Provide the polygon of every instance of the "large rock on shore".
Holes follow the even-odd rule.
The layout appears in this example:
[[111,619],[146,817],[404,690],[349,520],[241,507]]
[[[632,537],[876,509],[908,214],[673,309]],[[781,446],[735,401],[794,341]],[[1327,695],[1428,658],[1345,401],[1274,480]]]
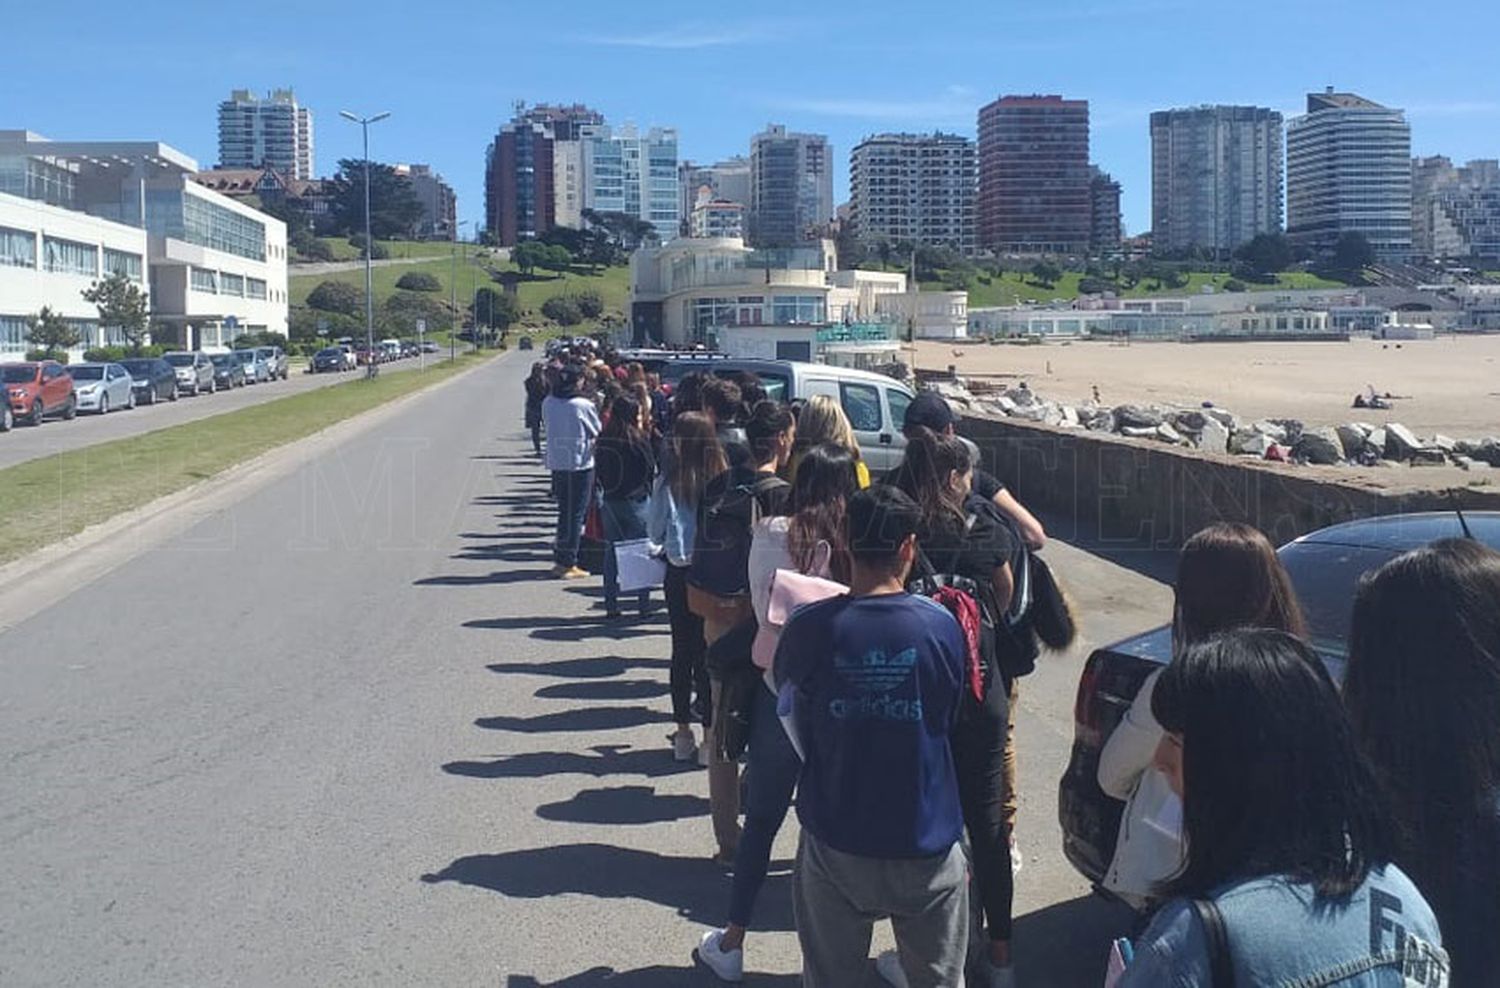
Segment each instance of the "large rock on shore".
[[1154,429],[1164,423],[1164,416],[1157,411],[1140,406],[1127,404],[1118,406],[1112,411],[1118,427],[1122,431],[1128,428],[1136,429],[1145,428]]
[[1475,444],[1470,456],[1474,459],[1488,464],[1493,467],[1500,467],[1500,438],[1488,437]]
[[1286,428],[1277,422],[1270,420],[1259,420],[1249,425],[1249,430],[1253,433],[1264,436],[1277,443],[1287,442],[1288,437]]
[[1230,430],[1216,418],[1209,417],[1205,421],[1202,429],[1197,438],[1197,447],[1202,451],[1218,454],[1227,453],[1231,434]]
[[1345,448],[1337,431],[1333,428],[1325,427],[1303,433],[1293,449],[1293,455],[1313,464],[1324,465],[1332,465],[1342,462],[1346,457]]
[[1231,434],[1239,430],[1241,426],[1237,416],[1228,410],[1217,408],[1204,409],[1205,416],[1217,421],[1227,429]]
[[1163,442],[1176,445],[1184,445],[1186,441],[1182,435],[1175,429],[1171,425],[1164,422],[1156,429],[1156,438]]
[[1172,419],[1172,424],[1177,430],[1188,433],[1201,433],[1208,418],[1204,412],[1196,410],[1178,412]]
[[1231,440],[1229,449],[1231,453],[1252,455],[1259,457],[1264,457],[1268,450],[1276,444],[1273,437],[1252,429],[1235,432]]
[[1384,427],[1385,437],[1384,447],[1385,458],[1404,462],[1412,460],[1415,454],[1426,447],[1408,427],[1398,423],[1389,423]]

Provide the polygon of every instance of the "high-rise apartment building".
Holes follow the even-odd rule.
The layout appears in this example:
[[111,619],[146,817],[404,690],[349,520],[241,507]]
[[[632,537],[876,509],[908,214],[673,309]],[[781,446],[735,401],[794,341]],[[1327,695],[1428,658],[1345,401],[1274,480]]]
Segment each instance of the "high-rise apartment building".
[[314,178],[313,124],[311,110],[299,105],[292,89],[272,90],[263,100],[247,90],[234,90],[228,100],[219,103],[218,114],[219,169],[270,167],[291,179],[308,180]]
[[599,212],[622,212],[652,225],[659,240],[668,241],[678,235],[681,216],[678,173],[678,135],[674,128],[653,127],[643,134],[629,124],[617,132],[602,126],[583,141],[584,206]]
[[880,241],[949,247],[967,254],[974,252],[975,145],[969,138],[940,132],[931,134],[880,134],[867,137],[851,151],[851,195],[849,219],[859,240],[867,246]]
[[422,207],[422,215],[410,232],[413,239],[430,240],[453,240],[456,235],[456,199],[453,189],[426,164],[399,164],[394,167],[395,173],[408,179],[414,195]]
[[1277,111],[1251,106],[1202,106],[1151,113],[1153,243],[1158,250],[1204,249],[1222,257],[1259,234],[1282,231],[1283,169],[1283,118]]
[[750,160],[750,236],[756,246],[790,246],[817,236],[820,229],[832,221],[834,214],[831,147],[825,135],[788,132],[784,126],[774,124],[752,138]]
[[1455,167],[1449,158],[1437,156],[1413,159],[1413,245],[1415,254],[1428,259],[1470,259],[1488,264],[1500,260],[1500,162],[1492,159],[1471,161],[1466,165]]
[[1380,259],[1403,260],[1412,253],[1412,185],[1410,128],[1401,110],[1388,108],[1353,93],[1338,93],[1332,90],[1307,95],[1307,114],[1289,121],[1287,132],[1287,234],[1294,243],[1312,251],[1330,251],[1342,234],[1353,232],[1363,234]]
[[1092,220],[1091,173],[1089,155],[1089,108],[1086,100],[1068,100],[1056,95],[1005,96],[981,108],[978,115],[978,188],[976,211],[978,247],[1003,252],[1081,254],[1088,250]]
[[701,165],[685,160],[679,165],[679,183],[681,199],[681,212],[684,217],[690,216],[699,201],[702,190],[707,189],[711,200],[738,203],[748,209],[750,201],[750,160],[743,156],[735,156],[710,165]]
[[539,237],[555,226],[581,227],[585,193],[582,146],[585,139],[604,124],[604,116],[578,103],[568,106],[540,104],[529,108],[517,102],[512,120],[503,126],[486,150],[486,226],[501,245],[512,246],[521,240]]
[[1119,251],[1122,244],[1122,220],[1121,201],[1122,191],[1120,183],[1095,166],[1092,170],[1090,189],[1091,199],[1091,220],[1089,250],[1091,255],[1099,256]]

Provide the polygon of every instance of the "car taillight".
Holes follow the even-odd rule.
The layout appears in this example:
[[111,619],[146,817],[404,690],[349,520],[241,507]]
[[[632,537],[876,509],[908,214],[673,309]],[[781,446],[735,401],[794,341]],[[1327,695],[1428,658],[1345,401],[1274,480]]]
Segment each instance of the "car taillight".
[[1081,675],[1075,703],[1075,728],[1078,741],[1094,746],[1101,746],[1128,710],[1144,681],[1158,666],[1154,663],[1120,653],[1101,650],[1090,656]]

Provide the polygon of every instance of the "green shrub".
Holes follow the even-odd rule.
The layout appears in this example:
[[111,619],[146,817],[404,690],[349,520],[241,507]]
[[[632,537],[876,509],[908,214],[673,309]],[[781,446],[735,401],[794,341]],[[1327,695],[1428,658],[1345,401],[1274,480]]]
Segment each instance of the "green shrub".
[[67,351],[59,350],[34,349],[26,351],[23,359],[31,361],[53,360],[66,365],[69,359]]
[[362,312],[364,305],[363,291],[353,285],[345,282],[329,280],[318,284],[307,297],[307,305],[311,308],[328,312],[354,316]]
[[[376,260],[389,258],[389,252],[385,245],[376,239],[368,253],[370,258]],[[365,253],[365,237],[361,231],[348,238],[349,244],[361,252],[361,258]]]
[[1242,281],[1231,278],[1225,282],[1223,287],[1226,292],[1237,293],[1247,291],[1247,285]]
[[589,289],[575,293],[572,297],[584,319],[598,319],[604,311],[603,299],[597,291]]
[[559,295],[546,299],[541,308],[542,314],[554,322],[562,326],[574,326],[583,321],[583,314],[577,300],[569,296]]
[[435,275],[425,272],[406,272],[396,282],[396,288],[410,291],[427,292],[442,292],[442,286],[439,280]]

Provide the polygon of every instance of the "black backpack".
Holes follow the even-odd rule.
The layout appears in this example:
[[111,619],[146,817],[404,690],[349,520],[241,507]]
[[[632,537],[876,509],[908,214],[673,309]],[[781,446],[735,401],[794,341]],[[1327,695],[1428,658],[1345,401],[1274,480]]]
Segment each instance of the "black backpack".
[[723,492],[706,499],[700,506],[695,539],[686,582],[702,591],[722,597],[733,597],[748,593],[748,561],[751,539],[751,527],[762,515],[773,514],[771,495],[790,486],[774,474],[751,475],[742,471],[740,476],[729,478],[729,484]]

